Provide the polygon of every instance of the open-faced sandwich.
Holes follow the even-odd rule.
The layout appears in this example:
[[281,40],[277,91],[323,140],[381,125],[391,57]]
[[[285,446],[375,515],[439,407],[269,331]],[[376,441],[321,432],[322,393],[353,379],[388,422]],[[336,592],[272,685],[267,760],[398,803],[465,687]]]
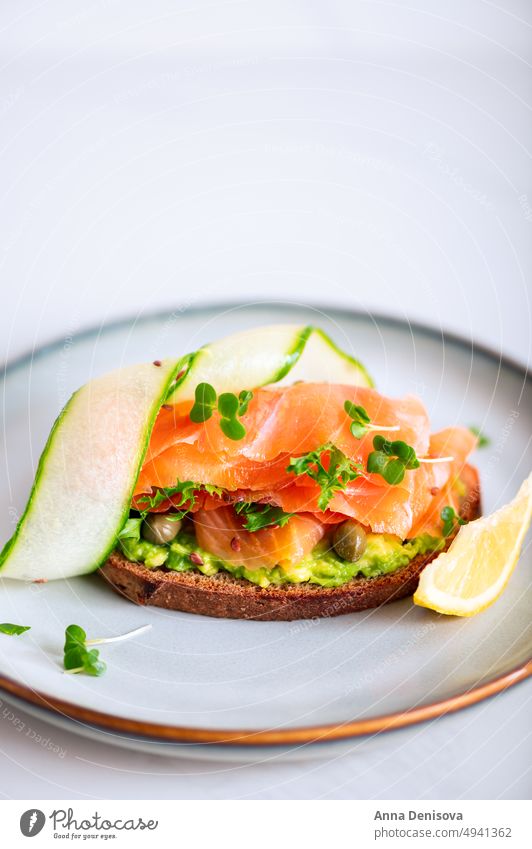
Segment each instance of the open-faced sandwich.
[[413,396],[393,400],[378,393],[361,363],[342,353],[320,329],[281,325],[239,333],[183,357],[122,369],[88,383],[72,397],[55,424],[43,454],[26,511],[0,558],[2,576],[31,580],[71,577],[100,568],[104,578],[133,602],[220,617],[282,620],[336,615],[372,607],[414,593],[425,565],[449,546],[460,525],[480,515],[479,475],[466,461],[477,440],[468,429],[454,426],[432,434],[424,404]]

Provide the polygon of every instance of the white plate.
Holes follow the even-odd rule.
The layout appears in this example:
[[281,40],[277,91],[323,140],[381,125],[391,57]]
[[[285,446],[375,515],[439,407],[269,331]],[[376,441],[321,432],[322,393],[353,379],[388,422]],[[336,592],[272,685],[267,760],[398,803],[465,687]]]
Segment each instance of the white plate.
[[[85,729],[106,728],[115,742],[179,748],[180,740],[222,748],[269,744],[290,745],[324,738],[330,740],[402,725],[470,704],[532,673],[532,650],[530,552],[527,548],[502,600],[478,617],[465,620],[443,617],[413,606],[407,599],[380,609],[326,620],[286,623],[219,620],[163,610],[138,608],[116,595],[97,575],[60,582],[27,585],[3,579],[0,583],[0,620],[31,625],[31,631],[16,639],[0,635],[0,684],[5,692],[44,713],[82,721]],[[5,414],[0,480],[0,537],[7,539],[27,497],[38,458],[52,422],[71,391],[90,378],[119,365],[183,353],[207,341],[242,328],[286,320],[319,323],[337,342],[364,362],[383,393],[397,396],[411,391],[423,397],[435,429],[456,423],[480,425],[492,443],[474,457],[481,471],[484,509],[489,512],[511,498],[530,469],[531,391],[521,368],[457,339],[387,319],[287,305],[263,305],[195,309],[126,322],[53,344],[7,368],[3,399]],[[151,622],[153,628],[137,640],[100,648],[109,670],[100,679],[62,674],[63,629],[72,622],[82,625],[90,636],[108,636]]]

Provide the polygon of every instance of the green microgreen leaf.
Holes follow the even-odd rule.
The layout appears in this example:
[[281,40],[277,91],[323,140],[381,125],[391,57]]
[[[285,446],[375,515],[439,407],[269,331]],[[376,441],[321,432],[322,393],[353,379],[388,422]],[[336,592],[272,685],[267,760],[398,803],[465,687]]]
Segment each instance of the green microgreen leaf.
[[228,418],[222,417],[220,420],[220,427],[225,436],[235,441],[241,440],[246,434],[245,426],[235,418]]
[[367,462],[367,470],[369,473],[378,474],[384,477],[384,471],[390,459],[382,451],[373,451],[368,455]]
[[226,392],[218,396],[214,388],[209,383],[199,383],[195,390],[195,402],[189,414],[191,420],[196,423],[203,423],[212,417],[216,405],[220,416],[220,427],[225,436],[233,440],[240,440],[246,435],[245,426],[237,420],[246,413],[253,394],[250,390],[242,390],[237,397],[234,393]]
[[244,525],[244,529],[250,532],[255,532],[261,529],[272,525],[282,527],[287,524],[290,519],[295,514],[291,513],[286,513],[279,507],[272,505],[262,504],[255,502],[238,502],[235,506],[235,510],[238,514],[246,517],[246,521]]
[[348,416],[353,420],[350,427],[350,431],[355,438],[360,439],[368,432],[368,426],[370,423],[370,418],[364,407],[356,404],[348,400],[344,401],[344,409]]
[[65,632],[65,647],[68,642],[70,648],[75,647],[84,647],[87,637],[86,632],[79,625],[69,625]]
[[491,442],[490,438],[485,435],[478,426],[470,426],[469,428],[470,432],[474,434],[477,438],[477,448],[480,449],[489,446]]
[[253,397],[253,392],[248,390],[242,390],[239,394],[238,398],[239,404],[238,415],[241,417],[247,412],[249,404]]
[[397,458],[398,459],[391,459],[387,461],[383,475],[386,481],[391,485],[398,485],[404,479],[405,471],[405,464],[401,459]]
[[419,468],[420,462],[413,447],[401,440],[390,441],[380,435],[376,435],[373,440],[374,451],[369,454],[366,467],[368,472],[381,475],[390,485],[396,485],[402,482],[406,471]]
[[350,426],[350,431],[353,436],[357,439],[361,439],[368,432],[368,428],[362,423],[353,421]]
[[[355,463],[339,449],[331,443],[327,443],[315,450],[300,457],[292,458],[286,470],[296,475],[305,474],[318,483],[321,491],[318,501],[318,506],[323,512],[327,507],[335,492],[344,490],[349,482],[359,477],[361,469],[360,465]],[[324,466],[324,455],[328,455],[328,466]]]
[[401,440],[391,441],[391,448],[392,456],[395,454],[405,465],[407,469],[414,469],[419,467],[419,461],[416,455],[414,448]]
[[442,521],[442,533],[444,537],[448,537],[450,535],[461,526],[467,524],[466,520],[457,515],[453,507],[448,505],[441,510],[440,517]]
[[399,430],[399,425],[390,426],[380,425],[371,422],[370,416],[364,407],[349,400],[344,401],[344,409],[347,414],[352,420],[350,427],[350,432],[356,439],[360,439],[370,431],[382,430],[387,431],[395,431]]
[[195,394],[195,400],[205,406],[213,406],[216,404],[217,394],[213,386],[205,382],[200,384],[196,387]]
[[29,630],[30,630],[30,626],[21,626],[16,624],[8,623],[2,623],[0,626],[0,633],[10,636],[19,635]]
[[208,383],[203,382],[197,385],[195,391],[195,402],[190,412],[190,419],[196,423],[202,423],[206,421],[212,416],[216,402],[216,392],[212,386]]
[[229,438],[236,441],[242,439],[246,434],[246,428],[237,418],[246,412],[250,401],[253,396],[252,392],[243,389],[238,397],[232,393],[222,393],[218,399],[218,410],[220,414],[220,427],[223,433]]
[[350,418],[363,424],[370,424],[370,419],[369,415],[364,407],[360,405],[357,405],[353,402],[346,400],[344,403],[344,409]]
[[218,411],[222,417],[232,419],[238,414],[239,402],[237,396],[232,393],[222,393],[218,399]]
[[65,632],[64,659],[63,663],[66,671],[72,674],[83,673],[92,676],[100,676],[106,671],[106,664],[99,659],[99,652],[95,649],[88,649],[86,644],[87,638],[86,632],[79,626],[75,625],[69,625]]
[[99,651],[89,646],[101,643],[111,643],[121,641],[138,635],[149,629],[151,625],[142,626],[128,633],[112,637],[88,640],[85,630],[77,625],[69,625],[65,632],[64,658],[63,662],[64,668],[68,673],[75,674],[82,673],[92,676],[101,676],[106,670],[106,664],[99,657]]

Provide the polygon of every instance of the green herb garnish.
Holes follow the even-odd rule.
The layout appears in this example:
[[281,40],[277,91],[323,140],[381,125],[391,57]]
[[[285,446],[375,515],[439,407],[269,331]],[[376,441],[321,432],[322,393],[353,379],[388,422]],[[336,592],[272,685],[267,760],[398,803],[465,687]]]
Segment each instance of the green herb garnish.
[[220,414],[220,427],[223,433],[229,438],[233,440],[241,440],[246,434],[246,430],[242,423],[238,420],[240,405],[239,398],[232,393],[222,393],[218,399],[218,410]]
[[196,423],[202,423],[206,421],[212,416],[216,403],[217,396],[215,389],[209,384],[204,382],[197,385],[195,391],[195,402],[190,412],[190,419]]
[[[140,512],[143,517],[151,510],[157,507],[162,503],[172,497],[173,506],[183,508],[176,512],[168,515],[168,519],[180,520],[196,505],[197,499],[197,492],[202,490],[207,492],[212,495],[221,495],[223,492],[222,488],[208,484],[202,484],[191,481],[178,482],[174,487],[157,488],[154,495],[143,494],[136,499],[137,504],[143,508]],[[127,521],[125,527],[118,536],[124,536],[124,531],[127,527]]]
[[249,404],[253,397],[253,392],[248,390],[242,390],[239,394],[238,398],[239,402],[238,415],[241,416],[247,412]]
[[359,439],[367,433],[370,422],[370,418],[365,408],[350,401],[346,400],[344,403],[344,409],[348,416],[353,420],[350,427],[350,431],[355,438]]
[[351,401],[347,400],[344,403],[344,409],[347,414],[352,420],[350,427],[350,432],[355,438],[360,439],[370,431],[396,431],[400,429],[399,425],[389,426],[384,426],[372,423],[369,415],[364,407]]
[[477,448],[481,449],[488,446],[492,443],[491,442],[490,438],[483,434],[480,428],[476,426],[470,426],[469,428],[470,432],[474,434],[477,438]]
[[71,674],[83,673],[95,677],[103,675],[107,668],[105,663],[99,659],[99,651],[89,647],[94,645],[111,643],[125,640],[138,635],[151,628],[151,625],[146,625],[127,633],[114,637],[87,640],[86,632],[79,625],[69,625],[65,632],[64,659],[64,669]]
[[[361,470],[360,464],[355,463],[339,449],[331,443],[327,443],[317,449],[300,457],[292,458],[286,470],[297,475],[306,474],[320,486],[321,492],[317,502],[320,510],[324,511],[327,507],[335,492],[344,490],[349,482],[354,480],[360,476]],[[323,464],[322,458],[324,454],[329,454],[329,461],[327,469]]]
[[219,397],[211,385],[207,383],[199,383],[195,390],[195,402],[190,412],[190,417],[193,422],[200,423],[207,421],[213,414],[216,406],[220,415],[220,427],[223,433],[229,438],[236,441],[242,439],[246,434],[246,428],[238,419],[246,413],[253,394],[250,390],[242,390],[238,396],[232,393],[222,393]]
[[64,657],[64,667],[66,671],[72,674],[81,673],[97,677],[103,675],[106,670],[106,665],[103,661],[99,660],[99,652],[95,649],[88,649],[86,632],[79,626],[75,625],[71,625],[67,627],[65,634]]
[[418,468],[420,464],[414,449],[402,440],[390,441],[377,434],[373,440],[374,451],[369,454],[367,461],[367,472],[379,474],[391,485],[396,485],[402,482],[406,471]]
[[18,635],[30,630],[30,626],[22,626],[10,623],[2,623],[0,626],[0,633],[11,636]]
[[394,485],[401,483],[407,470],[417,469],[422,464],[436,464],[453,462],[454,457],[450,456],[442,457],[417,457],[415,449],[402,440],[389,441],[380,435],[376,435],[373,440],[374,451],[369,454],[366,467],[368,472],[381,475],[389,484]]
[[271,505],[254,502],[239,502],[235,504],[235,512],[246,517],[246,521],[244,525],[244,529],[250,532],[255,532],[263,528],[270,526],[284,527],[295,513],[285,513],[280,507]]
[[467,520],[463,519],[457,514],[452,506],[448,505],[441,510],[440,517],[443,523],[442,532],[443,536],[447,537],[461,526],[467,524]]
[[175,486],[158,488],[153,495],[143,494],[137,499],[137,503],[142,504],[144,508],[143,512],[145,513],[157,507],[162,503],[170,498],[175,499],[174,506],[185,508],[175,513],[176,520],[182,518],[195,505],[196,499],[195,491],[202,486],[191,481],[178,482]]

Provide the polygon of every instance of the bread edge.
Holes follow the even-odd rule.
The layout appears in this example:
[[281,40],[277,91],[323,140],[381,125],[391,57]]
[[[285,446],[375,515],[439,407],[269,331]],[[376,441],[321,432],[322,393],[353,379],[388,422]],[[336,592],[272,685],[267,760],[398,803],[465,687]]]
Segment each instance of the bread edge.
[[[355,578],[338,587],[326,588],[308,583],[261,588],[243,579],[238,579],[223,570],[210,578],[196,571],[174,572],[148,569],[142,564],[128,560],[116,549],[101,568],[100,573],[114,590],[140,606],[153,606],[219,618],[271,621],[287,621],[331,617],[377,607],[413,594],[416,590],[421,572],[440,552],[432,552],[418,555],[407,565],[392,573],[372,578]],[[468,465],[469,488],[460,505],[460,516],[470,522],[482,512],[477,470]],[[450,536],[445,545],[445,551],[453,541]]]

